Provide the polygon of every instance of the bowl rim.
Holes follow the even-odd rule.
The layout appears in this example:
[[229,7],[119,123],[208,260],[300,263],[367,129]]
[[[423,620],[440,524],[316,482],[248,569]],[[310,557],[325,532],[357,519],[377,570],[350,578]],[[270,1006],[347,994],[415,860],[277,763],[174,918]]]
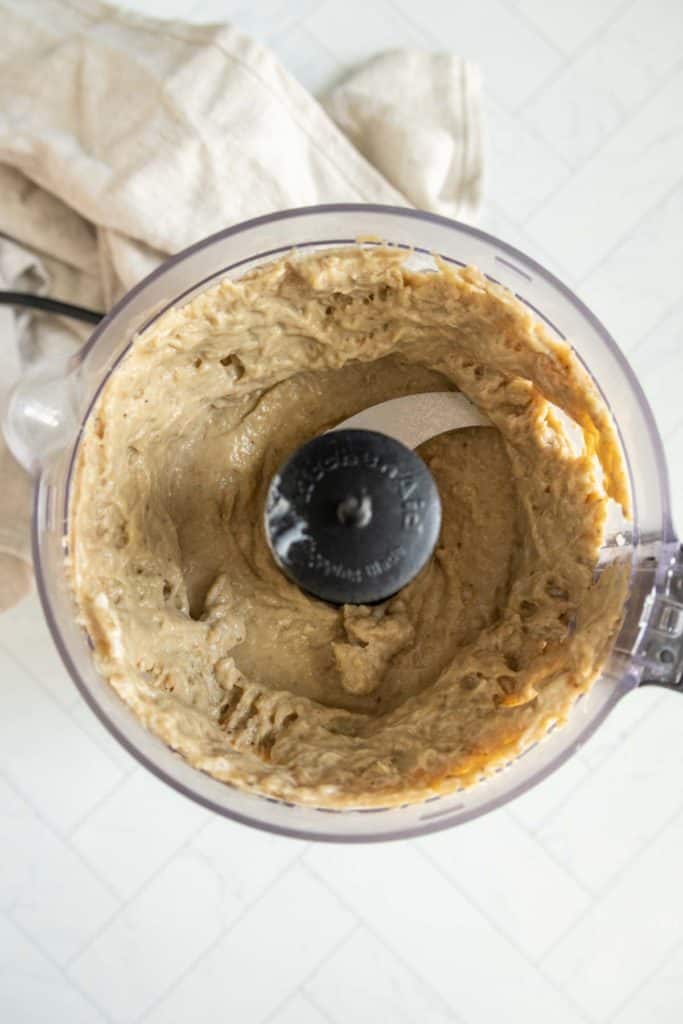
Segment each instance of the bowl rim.
[[[376,213],[411,220],[427,221],[471,236],[496,247],[543,279],[560,293],[595,330],[619,364],[641,407],[657,456],[657,471],[660,483],[662,510],[662,534],[664,541],[676,538],[672,524],[668,470],[655,417],[635,373],[614,339],[599,319],[570,288],[533,258],[494,235],[475,227],[442,215],[412,208],[380,204],[350,203],[332,203],[286,209],[244,220],[207,236],[168,258],[125,293],[105,316],[74,356],[74,365],[79,365],[95,347],[105,329],[124,312],[133,299],[169,270],[210,245],[252,229],[278,221],[328,214]],[[415,825],[383,829],[369,834],[342,834],[332,831],[314,831],[267,822],[258,817],[225,807],[176,778],[135,745],[110,718],[94,698],[74,662],[55,617],[42,563],[38,514],[43,473],[39,471],[34,482],[31,546],[38,593],[44,615],[57,650],[77,689],[95,715],[117,742],[143,766],[164,783],[201,806],[231,820],[273,834],[311,841],[347,843],[367,843],[404,839],[438,832],[465,822],[449,820],[448,812],[441,818],[423,819]],[[560,767],[598,728],[620,700],[637,685],[637,681],[626,676],[584,726],[573,742],[555,755],[537,772],[471,810],[465,820],[472,820],[499,808],[531,789]],[[74,441],[74,454],[83,427],[101,390],[102,382],[85,412]],[[272,802],[271,798],[252,793],[248,794]],[[191,768],[182,756],[173,752],[181,762]],[[69,528],[65,516],[64,531]],[[349,808],[348,814],[360,809]]]

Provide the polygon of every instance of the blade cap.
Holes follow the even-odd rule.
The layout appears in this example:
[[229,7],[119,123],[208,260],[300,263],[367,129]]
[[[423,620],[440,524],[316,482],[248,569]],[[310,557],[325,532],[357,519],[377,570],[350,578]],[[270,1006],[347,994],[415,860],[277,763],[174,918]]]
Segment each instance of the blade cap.
[[265,531],[274,558],[285,574],[304,590],[333,604],[373,604],[394,595],[417,575],[431,556],[441,527],[441,503],[433,477],[422,459],[399,441],[374,431],[343,429],[318,436],[295,451],[271,481],[266,504]]

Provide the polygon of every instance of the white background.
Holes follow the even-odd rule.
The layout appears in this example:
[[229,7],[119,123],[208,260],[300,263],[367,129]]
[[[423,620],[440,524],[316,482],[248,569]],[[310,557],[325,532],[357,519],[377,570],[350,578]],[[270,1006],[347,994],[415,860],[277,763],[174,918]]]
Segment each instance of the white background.
[[[488,819],[422,840],[362,848],[318,846],[269,837],[208,815],[143,772],[102,730],[61,668],[33,597],[0,620],[0,1020],[5,1022],[189,1024],[206,1020],[280,1024],[399,1022],[680,1024],[683,1019],[683,696],[653,689],[631,695],[580,754],[544,785]],[[558,271],[607,324],[633,363],[655,408],[669,456],[679,525],[683,522],[683,9],[682,0],[276,0],[241,4],[227,0],[135,0],[138,11],[207,21],[228,18],[270,45],[293,74],[315,93],[330,85],[353,63],[389,46],[451,49],[479,62],[484,75],[488,139],[487,205],[480,224]]]

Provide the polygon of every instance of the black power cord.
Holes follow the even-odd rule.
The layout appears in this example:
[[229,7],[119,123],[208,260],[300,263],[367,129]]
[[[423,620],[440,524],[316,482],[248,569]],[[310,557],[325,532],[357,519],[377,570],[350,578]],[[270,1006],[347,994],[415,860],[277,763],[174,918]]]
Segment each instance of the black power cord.
[[7,291],[0,291],[0,305],[7,305],[24,307],[55,314],[82,321],[94,325],[100,322],[106,314],[43,296],[21,292]]

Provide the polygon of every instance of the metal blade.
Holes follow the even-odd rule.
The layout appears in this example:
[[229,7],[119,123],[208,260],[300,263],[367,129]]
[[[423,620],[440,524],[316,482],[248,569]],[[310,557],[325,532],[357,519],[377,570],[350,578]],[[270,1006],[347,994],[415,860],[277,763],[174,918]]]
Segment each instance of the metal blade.
[[475,426],[491,426],[491,422],[461,392],[437,392],[411,395],[390,400],[368,408],[337,425],[332,430],[357,429],[376,431],[392,437],[412,449],[439,434],[459,428]]

